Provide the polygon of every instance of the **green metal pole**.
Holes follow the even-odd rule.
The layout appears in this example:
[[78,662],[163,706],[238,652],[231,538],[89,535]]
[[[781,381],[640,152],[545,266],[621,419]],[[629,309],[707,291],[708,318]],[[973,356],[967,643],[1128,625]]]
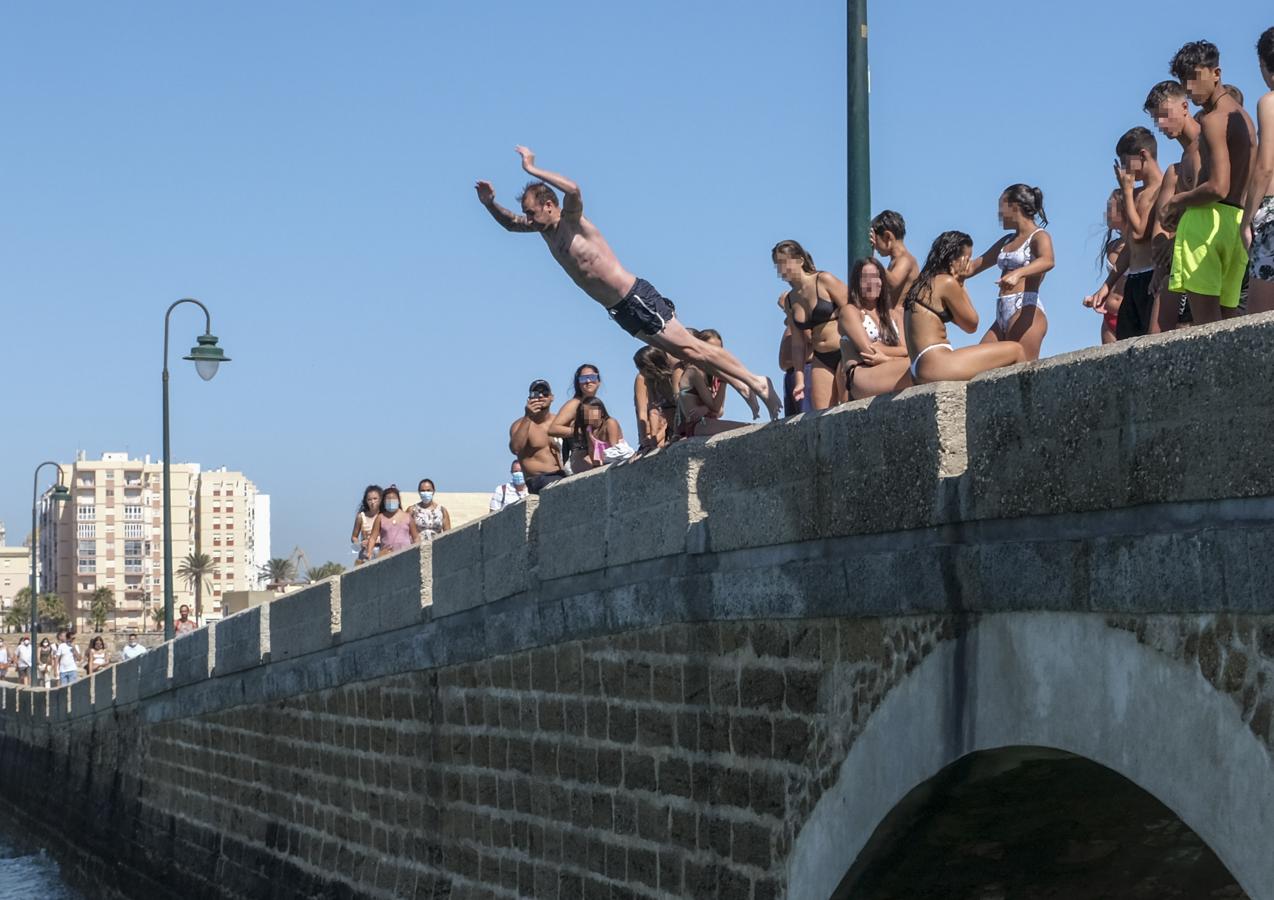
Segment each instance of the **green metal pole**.
[[[29,582],[29,588],[31,596],[31,618],[30,641],[31,656],[28,671],[29,684],[33,689],[36,685],[38,666],[38,593],[37,570],[39,547],[39,531],[37,514],[38,500],[38,481],[40,471],[46,466],[55,466],[58,471],[58,485],[63,484],[64,474],[60,465],[52,461],[45,461],[37,466],[33,475],[31,560]],[[55,508],[55,503],[51,500],[51,508]]]
[[848,31],[847,36],[848,64],[848,224],[849,258],[853,260],[871,255],[868,233],[871,212],[870,181],[868,30],[866,0],[847,0]]

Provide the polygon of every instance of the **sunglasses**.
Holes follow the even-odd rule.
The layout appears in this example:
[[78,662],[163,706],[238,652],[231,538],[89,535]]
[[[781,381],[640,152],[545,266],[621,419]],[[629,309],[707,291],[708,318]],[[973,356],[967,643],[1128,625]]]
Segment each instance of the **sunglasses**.
[[583,384],[600,383],[600,375],[580,375],[577,380],[579,384]]

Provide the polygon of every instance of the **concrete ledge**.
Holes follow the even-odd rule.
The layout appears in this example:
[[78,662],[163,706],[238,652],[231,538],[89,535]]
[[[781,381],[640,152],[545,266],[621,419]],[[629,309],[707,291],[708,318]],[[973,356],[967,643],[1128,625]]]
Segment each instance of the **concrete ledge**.
[[83,710],[73,713],[72,710],[75,702],[72,697],[72,691],[64,687],[47,692],[45,698],[47,705],[46,714],[50,722],[60,723],[70,719],[72,715],[81,716],[91,714],[91,706],[86,704]]
[[215,660],[216,638],[216,624],[211,624],[175,638],[171,645],[172,664],[171,669],[172,686],[176,687],[198,681],[206,680],[211,674]]
[[426,544],[407,549],[357,568],[341,577],[339,596],[342,642],[350,641],[421,623],[424,619],[424,608],[432,603],[432,544]]
[[969,485],[963,494],[965,519],[980,519],[1109,509],[1147,503],[1274,495],[1274,384],[1268,377],[1269,349],[1274,340],[1274,314],[1265,314],[1070,353],[1034,364],[981,375],[968,386]]
[[340,613],[338,593],[340,581],[333,578],[273,601],[270,605],[270,657],[276,660],[297,657],[332,646],[334,630],[339,630]]
[[141,661],[151,654],[152,650],[136,658],[115,664],[112,668],[115,679],[115,705],[120,706],[132,703],[138,700],[140,695],[140,679]]
[[71,716],[77,718],[93,714],[93,707],[92,682],[83,673],[79,673],[76,681],[70,685],[69,693],[64,687],[57,690],[55,702],[62,700],[62,695],[69,694],[69,711]]
[[221,620],[217,627],[214,674],[218,677],[246,670],[262,664],[270,652],[270,633],[269,628],[271,603],[252,607]]
[[[484,573],[483,540],[482,536],[483,520],[478,520],[441,535],[428,545],[432,568],[432,614],[436,616],[479,605],[484,601],[483,577]],[[517,542],[525,547],[525,538]]]
[[695,484],[699,467],[706,451],[703,442],[690,441],[677,443],[643,458],[639,464],[609,466],[605,477],[609,483],[608,502],[605,516],[606,566],[614,566],[679,554],[686,551],[687,532],[692,520],[699,518],[699,507]]
[[138,691],[138,699],[154,696],[168,689],[172,672],[172,642],[168,642],[153,649],[139,658]]
[[116,665],[112,664],[107,669],[96,672],[91,676],[94,712],[105,710],[113,706],[115,701],[115,679]]
[[[520,593],[528,589],[532,583],[531,573],[536,563],[536,546],[531,537],[532,524],[538,509],[539,497],[529,496],[524,500],[481,519],[483,598],[487,603]],[[433,613],[435,617],[463,608],[452,605],[452,598],[446,591],[436,592]]]
[[550,487],[541,493],[531,532],[532,538],[537,545],[537,574],[539,579],[546,580],[602,569],[606,566],[606,542],[603,522],[608,513],[609,471],[604,468],[578,475]]

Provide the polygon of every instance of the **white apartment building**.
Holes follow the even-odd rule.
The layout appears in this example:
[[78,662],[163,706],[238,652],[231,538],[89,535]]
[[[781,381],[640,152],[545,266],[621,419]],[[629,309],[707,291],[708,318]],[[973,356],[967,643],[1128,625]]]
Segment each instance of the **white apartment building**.
[[[197,521],[196,538],[200,552],[211,557],[214,567],[202,600],[205,620],[216,620],[222,617],[221,598],[225,592],[254,590],[258,586],[260,569],[269,554],[269,496],[258,493],[255,485],[241,473],[223,468],[201,472],[196,503]],[[267,555],[257,563],[262,551]]]
[[18,592],[29,585],[30,552],[26,546],[8,546],[6,542],[6,532],[4,523],[0,521],[0,615],[12,607]]

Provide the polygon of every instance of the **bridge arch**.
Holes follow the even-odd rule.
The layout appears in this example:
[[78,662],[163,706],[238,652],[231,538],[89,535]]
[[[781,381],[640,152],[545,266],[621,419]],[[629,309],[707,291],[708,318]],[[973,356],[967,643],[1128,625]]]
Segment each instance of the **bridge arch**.
[[1268,838],[1274,831],[1274,779],[1267,750],[1243,721],[1234,699],[1216,690],[1196,669],[1138,642],[1136,636],[1093,614],[1017,613],[986,616],[962,636],[937,648],[885,697],[853,744],[833,785],[824,793],[797,836],[787,862],[788,898],[824,900],[832,896],[879,826],[912,791],[969,754],[1009,747],[1051,748],[1090,760],[1117,773],[1161,802],[1202,839],[1252,898],[1273,897],[1274,857]]

